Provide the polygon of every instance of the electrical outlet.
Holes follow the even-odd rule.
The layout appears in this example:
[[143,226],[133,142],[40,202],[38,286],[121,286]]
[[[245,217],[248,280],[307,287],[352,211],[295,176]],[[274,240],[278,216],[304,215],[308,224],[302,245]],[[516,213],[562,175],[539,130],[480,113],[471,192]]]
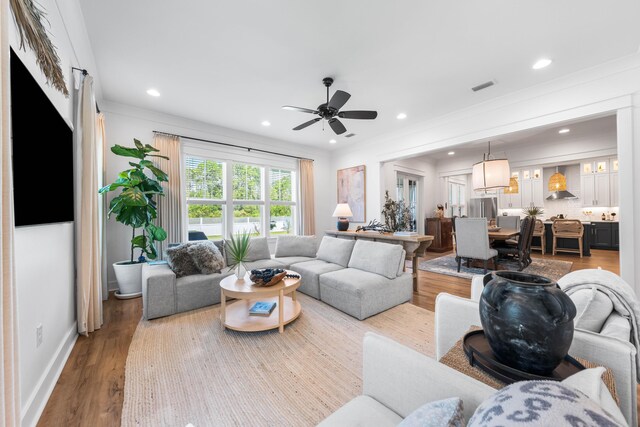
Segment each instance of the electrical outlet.
[[38,324],[36,327],[36,347],[38,347],[42,344],[43,340],[43,326],[42,324]]

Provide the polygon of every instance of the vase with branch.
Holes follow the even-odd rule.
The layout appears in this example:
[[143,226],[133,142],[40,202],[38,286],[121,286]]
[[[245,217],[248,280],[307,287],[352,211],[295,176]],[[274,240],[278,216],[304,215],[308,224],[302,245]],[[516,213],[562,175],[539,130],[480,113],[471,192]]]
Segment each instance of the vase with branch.
[[230,269],[235,268],[235,273],[238,280],[243,279],[246,273],[246,269],[244,265],[248,258],[250,241],[250,233],[245,231],[246,232],[239,232],[231,236],[230,240],[226,243],[225,248],[229,255],[230,261]]
[[402,201],[396,201],[390,198],[388,190],[385,193],[385,202],[381,213],[384,217],[385,225],[394,232],[399,231],[409,231],[412,227],[412,216],[410,208]]
[[[111,146],[111,151],[118,156],[134,158],[139,161],[129,161],[131,168],[120,172],[117,179],[99,190],[100,195],[113,191],[120,191],[109,203],[108,218],[115,214],[116,221],[131,227],[130,254],[130,260],[113,263],[120,290],[120,295],[133,295],[141,292],[141,265],[148,259],[153,260],[157,258],[156,242],[162,241],[167,238],[167,233],[163,228],[153,224],[157,217],[157,197],[164,195],[161,183],[168,181],[168,175],[156,166],[149,158],[155,157],[169,159],[157,153],[160,151],[148,144],[143,144],[138,140],[134,139],[134,147],[126,147],[118,145]],[[140,256],[135,260],[135,249],[140,249]],[[140,229],[141,233],[135,233]]]

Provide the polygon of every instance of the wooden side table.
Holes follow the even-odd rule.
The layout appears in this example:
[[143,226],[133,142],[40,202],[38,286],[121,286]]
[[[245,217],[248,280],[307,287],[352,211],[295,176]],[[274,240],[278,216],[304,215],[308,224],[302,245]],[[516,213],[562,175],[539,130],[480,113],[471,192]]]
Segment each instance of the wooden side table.
[[[220,283],[221,291],[221,302],[220,315],[223,328],[246,332],[253,332],[277,329],[283,334],[285,325],[297,319],[301,313],[301,306],[296,297],[296,292],[301,282],[301,278],[285,278],[278,284],[268,287],[262,287],[254,286],[248,271],[244,279],[238,280],[235,275],[224,278]],[[248,313],[252,305],[257,301],[266,302],[277,302],[276,310],[268,316],[252,316]],[[226,297],[235,298],[234,302],[227,304]],[[299,274],[295,272],[287,270],[287,274]]]

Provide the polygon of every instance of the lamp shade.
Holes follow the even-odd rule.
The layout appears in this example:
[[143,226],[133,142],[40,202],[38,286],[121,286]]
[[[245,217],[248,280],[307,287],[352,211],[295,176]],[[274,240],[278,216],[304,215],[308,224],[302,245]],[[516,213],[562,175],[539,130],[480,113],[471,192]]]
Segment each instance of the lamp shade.
[[472,174],[473,190],[489,190],[508,187],[510,182],[510,169],[508,159],[488,159],[473,165]]
[[567,185],[566,178],[562,173],[556,172],[550,177],[548,185],[548,189],[550,192],[563,191],[567,191]]
[[352,211],[347,203],[341,203],[336,206],[336,208],[334,211],[332,216],[335,217],[339,217],[343,218],[348,217],[352,217],[353,215]]

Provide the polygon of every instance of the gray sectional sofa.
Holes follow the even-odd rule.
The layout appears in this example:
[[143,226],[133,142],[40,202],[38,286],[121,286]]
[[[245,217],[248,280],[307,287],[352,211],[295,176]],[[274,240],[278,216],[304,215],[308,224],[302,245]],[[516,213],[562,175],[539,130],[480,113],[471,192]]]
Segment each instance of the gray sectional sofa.
[[[405,252],[402,246],[361,240],[356,241],[324,237],[317,251],[315,237],[289,236],[279,236],[274,255],[270,254],[266,238],[253,238],[249,250],[249,261],[245,265],[248,270],[258,268],[284,268],[297,271],[301,276],[301,285],[299,291],[322,301],[348,314],[361,320],[410,300],[412,295],[412,275],[404,271]],[[220,303],[220,281],[234,272],[226,268],[219,273],[207,275],[200,274],[177,278],[168,265],[144,265],[143,270],[143,314],[145,319],[151,319]]]

